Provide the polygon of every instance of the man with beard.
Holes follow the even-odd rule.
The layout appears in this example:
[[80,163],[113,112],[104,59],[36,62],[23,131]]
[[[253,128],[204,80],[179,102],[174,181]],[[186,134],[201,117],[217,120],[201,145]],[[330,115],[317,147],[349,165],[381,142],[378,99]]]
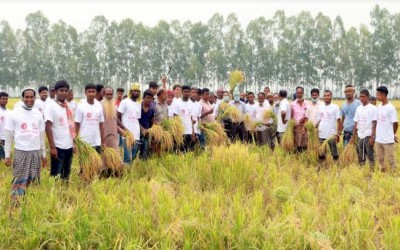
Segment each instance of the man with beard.
[[51,163],[50,176],[59,177],[63,180],[68,180],[70,176],[74,145],[73,141],[76,136],[75,131],[73,113],[66,102],[67,94],[68,96],[69,84],[65,81],[58,81],[55,86],[56,94],[54,101],[49,102],[48,106],[45,113],[46,129],[47,138],[50,146]]
[[354,86],[350,85],[346,85],[344,93],[345,93],[346,101],[342,106],[341,113],[342,118],[341,121],[341,126],[339,129],[339,134],[341,134],[342,130],[344,134],[343,139],[343,145],[346,146],[349,142],[351,139],[353,135],[354,125],[355,124],[354,119],[355,114],[357,107],[361,105],[361,103],[359,100],[355,99],[355,90]]

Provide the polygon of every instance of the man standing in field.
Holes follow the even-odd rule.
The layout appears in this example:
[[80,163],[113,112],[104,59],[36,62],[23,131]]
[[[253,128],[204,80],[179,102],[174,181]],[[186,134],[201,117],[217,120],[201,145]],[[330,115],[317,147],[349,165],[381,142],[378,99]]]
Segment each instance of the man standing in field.
[[12,202],[14,206],[18,204],[18,198],[24,195],[29,184],[33,182],[40,181],[40,166],[46,166],[47,160],[46,162],[45,133],[45,128],[43,116],[37,109],[33,109],[36,94],[34,89],[27,87],[22,92],[23,105],[9,113],[6,120],[5,131],[5,164],[10,167],[11,163],[11,153],[12,145],[14,142],[13,180],[12,185]]
[[133,136],[135,141],[134,145],[127,145],[126,139],[124,145],[124,158],[123,156],[124,163],[130,165],[136,157],[138,151],[140,138],[140,129],[139,120],[141,117],[141,105],[137,101],[140,95],[140,86],[137,84],[133,84],[130,89],[129,93],[129,97],[121,101],[120,105],[117,111],[118,125],[121,129],[130,131]]
[[34,108],[38,109],[44,116],[46,108],[46,107],[48,103],[49,103],[47,98],[48,96],[48,89],[46,86],[42,86],[38,88],[39,98],[36,100],[35,101]]
[[56,94],[54,101],[50,101],[47,106],[45,114],[45,127],[48,140],[50,147],[51,163],[50,176],[59,177],[64,180],[68,180],[70,175],[73,155],[74,140],[76,136],[75,132],[73,112],[69,107],[66,101],[69,89],[69,84],[65,81],[59,81],[55,84]]
[[[358,136],[358,151],[357,149],[360,164],[363,165],[366,163],[366,158],[368,158],[371,170],[373,170],[375,165],[374,152],[374,146],[376,130],[377,118],[377,114],[378,110],[376,106],[372,105],[369,100],[370,95],[368,90],[364,89],[365,90],[360,91],[359,96],[362,105],[357,107],[354,119],[355,124],[353,134]],[[355,136],[352,137],[351,142],[355,141]]]
[[310,121],[312,122],[314,126],[316,126],[318,122],[318,118],[317,117],[320,104],[321,105],[323,105],[324,104],[319,101],[320,93],[319,89],[315,88],[311,90],[311,103],[308,107],[306,113],[306,121],[304,122]]
[[118,108],[123,98],[124,93],[124,89],[122,88],[117,88],[117,92],[116,90],[117,93],[115,103],[116,107]]
[[156,103],[155,110],[155,117],[154,122],[160,124],[163,120],[168,119],[168,106],[166,102],[167,96],[167,92],[165,89],[161,88],[162,89],[158,89],[156,96],[157,96],[155,103]]
[[8,102],[8,97],[9,95],[5,92],[0,92],[0,160],[3,160],[5,157],[4,147],[5,145],[5,127],[7,115],[9,111],[8,111],[6,107]]
[[354,86],[350,85],[346,85],[344,93],[345,93],[346,101],[347,102],[342,105],[341,114],[342,118],[341,121],[341,125],[339,129],[339,134],[341,134],[342,130],[344,134],[343,139],[343,145],[345,146],[348,144],[351,139],[353,135],[354,123],[354,118],[357,107],[361,104],[359,100],[355,99],[355,90]]
[[277,117],[278,117],[277,136],[277,137],[279,145],[281,141],[284,133],[286,132],[288,125],[289,120],[290,122],[291,116],[291,110],[289,101],[287,99],[287,91],[285,90],[280,90],[279,93],[279,107]]
[[182,100],[177,103],[174,107],[174,115],[176,116],[180,116],[182,120],[182,122],[184,129],[184,143],[181,148],[181,151],[186,152],[193,150],[194,147],[195,137],[194,129],[193,128],[195,121],[192,117],[192,105],[190,105],[190,101],[189,99],[191,94],[191,90],[190,86],[186,85],[182,86]]
[[192,115],[194,122],[193,126],[193,130],[195,134],[195,141],[194,141],[196,144],[200,136],[199,124],[199,120],[201,116],[202,111],[202,107],[198,100],[199,99],[201,95],[201,91],[199,88],[195,87],[191,87],[190,105],[193,107],[191,107],[192,111]]
[[69,89],[68,92],[67,99],[67,103],[70,109],[73,113],[74,114],[76,110],[77,106],[76,100],[75,102],[74,99],[74,93],[72,89]]
[[[248,92],[247,97],[248,102],[245,106],[245,110],[251,121],[252,122],[254,122],[256,117],[256,111],[257,105],[255,101],[255,96],[253,92]],[[245,141],[250,142],[252,141],[252,137],[251,133],[250,128],[245,128]]]
[[94,147],[97,152],[101,155],[101,145],[105,146],[104,127],[104,118],[102,104],[98,101],[96,101],[96,85],[92,84],[87,84],[85,88],[86,101],[81,101],[78,105],[75,115],[75,123],[76,135],[80,135],[83,141]]
[[155,114],[155,108],[153,104],[154,97],[151,92],[151,91],[148,90],[144,92],[143,96],[143,100],[141,106],[141,115],[139,121],[141,134],[140,137],[139,148],[140,152],[139,157],[142,160],[146,160],[149,158],[150,154],[150,148],[149,135],[148,131],[153,125],[154,118]]
[[271,108],[269,104],[265,99],[265,93],[261,91],[258,95],[258,104],[255,105],[255,121],[263,125],[256,126],[256,142],[258,146],[268,145],[272,150],[274,147],[273,138],[273,134],[277,132],[276,131],[273,127],[274,123],[272,117],[267,122],[264,118],[264,115],[266,111],[271,110]]
[[392,171],[395,169],[397,165],[395,157],[394,148],[394,143],[398,141],[396,135],[398,128],[398,118],[397,114],[396,109],[388,100],[388,94],[389,92],[387,86],[381,86],[377,88],[377,99],[383,104],[378,107],[378,112],[376,132],[377,154],[379,165],[380,170],[385,173],[386,169],[384,165],[385,159],[389,162]]
[[[201,99],[199,103],[201,106],[201,115],[200,119],[202,124],[215,122],[215,119],[213,106],[209,101],[209,94],[210,92],[208,88],[203,88],[202,91]],[[206,144],[206,140],[204,132],[201,131],[199,139],[201,148],[204,148]]]
[[[338,105],[332,103],[332,92],[329,90],[325,90],[324,95],[324,100],[325,104],[319,106],[317,117],[318,122],[316,127],[318,128],[318,136],[321,144],[327,139],[331,139],[328,144],[330,148],[331,154],[334,160],[338,160],[339,156],[337,148],[337,144],[340,140],[340,134],[338,133],[338,129],[340,126],[340,111]],[[325,156],[323,157],[320,156],[321,159],[325,159]]]
[[296,89],[296,100],[294,100],[291,104],[291,115],[295,122],[294,132],[295,140],[295,145],[297,152],[303,152],[307,147],[307,137],[306,132],[304,127],[306,119],[306,112],[308,108],[310,105],[308,101],[303,99],[304,93],[304,88],[300,86],[299,85]]

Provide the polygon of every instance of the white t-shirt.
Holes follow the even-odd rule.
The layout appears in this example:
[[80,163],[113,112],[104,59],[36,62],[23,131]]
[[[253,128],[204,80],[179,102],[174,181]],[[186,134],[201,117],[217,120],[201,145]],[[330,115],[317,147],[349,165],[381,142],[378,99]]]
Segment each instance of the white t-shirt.
[[80,103],[77,107],[75,114],[75,122],[80,123],[80,136],[84,141],[93,146],[101,146],[101,137],[99,125],[104,122],[103,108],[101,104],[95,101],[93,104],[90,104],[86,101]]
[[67,104],[70,109],[73,113],[75,113],[77,106],[77,105],[76,101],[73,100],[70,102],[67,101]]
[[[265,122],[266,122],[263,118],[265,111],[270,110],[271,110],[271,108],[270,104],[266,101],[264,101],[261,107],[259,103],[256,104],[258,105],[252,105],[250,106],[255,106],[255,121],[264,123]],[[267,128],[267,126],[263,125],[264,126],[259,126],[255,129],[258,131],[265,131]],[[269,122],[271,122],[270,120]]]
[[389,104],[379,106],[378,108],[377,123],[376,133],[376,137],[375,141],[378,143],[385,144],[390,144],[395,142],[394,138],[393,123],[398,122],[398,119],[396,109],[391,103],[387,103]]
[[244,106],[246,106],[246,114],[250,114],[249,115],[252,120],[254,120],[256,116],[256,111],[257,105],[260,105],[256,102],[255,102],[252,104],[248,103]]
[[[278,115],[278,121],[277,132],[281,133],[286,131],[286,130],[288,126],[288,122],[290,121],[291,117],[291,109],[289,101],[286,98],[279,102],[279,107],[277,117]],[[283,124],[282,117],[282,112],[286,112],[285,119],[287,121],[286,124]]]
[[217,117],[218,117],[218,112],[219,106],[222,102],[222,100],[218,99],[217,99],[215,104],[214,105],[214,116]]
[[184,134],[189,135],[191,135],[193,130],[192,127],[192,118],[193,114],[192,109],[192,105],[190,105],[191,100],[186,101],[186,102],[182,100],[174,106],[174,114],[178,115],[181,117],[184,128]]
[[73,147],[73,140],[70,134],[67,114],[66,109],[61,106],[55,102],[49,102],[46,108],[45,115],[45,122],[49,121],[52,122],[52,130],[54,143],[57,148],[64,149],[69,149]]
[[200,103],[196,101],[194,101],[194,102],[190,100],[192,108],[192,115],[193,119],[197,122],[194,125],[194,131],[196,134],[200,134],[199,124],[198,120],[201,116],[202,107]]
[[168,117],[171,118],[174,116],[174,107],[171,102],[171,105],[168,105]]
[[14,140],[15,148],[19,150],[28,151],[39,150],[41,149],[40,142],[40,133],[44,132],[45,128],[43,116],[37,109],[27,110],[21,107],[19,107],[8,113],[5,126],[5,130],[8,130],[14,132]]
[[377,107],[371,104],[366,104],[368,105],[359,105],[356,110],[355,117],[354,115],[354,120],[357,124],[357,132],[359,139],[363,139],[368,136],[371,136],[372,132],[373,125],[373,121],[377,121],[377,111],[378,111]]
[[44,116],[46,108],[46,107],[50,102],[54,102],[54,100],[45,99],[47,100],[45,101],[43,101],[39,98],[40,99],[36,99],[33,107],[34,108],[38,109]]
[[128,98],[123,100],[122,100],[118,108],[118,112],[121,113],[121,121],[125,128],[129,130],[133,135],[135,140],[140,140],[140,127],[139,120],[141,117],[141,104],[137,102],[132,101],[132,99]]
[[5,140],[5,127],[7,115],[9,111],[6,109],[0,108],[0,140]]
[[337,121],[340,117],[340,111],[338,105],[332,103],[328,105],[323,104],[319,106],[317,117],[318,122],[319,120],[318,134],[320,139],[326,139],[331,137],[337,134]]

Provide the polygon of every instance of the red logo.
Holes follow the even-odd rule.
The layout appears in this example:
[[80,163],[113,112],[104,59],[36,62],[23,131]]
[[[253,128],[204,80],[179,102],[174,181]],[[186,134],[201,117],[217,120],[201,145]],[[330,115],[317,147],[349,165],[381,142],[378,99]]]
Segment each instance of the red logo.
[[26,128],[27,130],[27,124],[26,123],[22,123],[21,125],[21,129],[25,130]]
[[88,114],[87,112],[87,118],[89,118],[89,120],[92,116],[93,115],[89,112]]
[[62,125],[64,122],[64,117],[60,117],[59,121]]
[[182,114],[184,115],[185,114],[185,110],[183,108],[182,110]]
[[5,120],[5,116],[1,116],[0,120],[1,118],[1,121],[3,121]]

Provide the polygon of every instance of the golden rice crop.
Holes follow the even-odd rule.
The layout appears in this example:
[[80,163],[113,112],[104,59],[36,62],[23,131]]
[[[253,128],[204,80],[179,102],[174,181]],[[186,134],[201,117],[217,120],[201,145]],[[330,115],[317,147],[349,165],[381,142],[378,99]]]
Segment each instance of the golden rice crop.
[[272,119],[274,124],[277,124],[277,117],[273,111],[272,109],[268,109],[263,112],[262,117],[265,123],[271,122],[269,121]]
[[313,161],[315,161],[318,159],[318,155],[319,141],[318,134],[317,130],[312,122],[311,123],[310,121],[305,124],[305,127],[307,131],[307,152]]
[[238,70],[235,70],[231,72],[229,82],[230,86],[230,90],[232,91],[234,90],[236,86],[240,85],[244,80],[244,73],[242,71]]
[[123,136],[125,137],[126,143],[128,149],[131,149],[134,144],[135,144],[135,140],[134,136],[132,132],[126,129],[125,131],[124,129]]
[[184,127],[181,119],[179,116],[175,116],[175,117],[163,120],[161,123],[161,125],[164,129],[165,130],[172,135],[173,139],[177,145],[178,146],[182,145],[184,141],[184,136],[183,138],[184,132]]
[[230,105],[229,106],[225,108],[221,116],[221,119],[230,119],[232,122],[237,123],[241,122],[243,121],[243,117],[242,113],[235,107]]
[[95,178],[97,175],[102,166],[102,160],[100,154],[90,145],[79,138],[75,138],[76,149],[78,153],[79,162],[81,167],[81,178],[85,181],[89,181]]
[[211,122],[213,123],[205,123],[200,125],[200,129],[205,133],[206,139],[207,144],[215,146],[223,144],[227,142],[228,140],[227,136],[221,124],[220,124],[216,122]]
[[295,143],[294,132],[295,122],[294,120],[290,120],[288,124],[288,126],[285,133],[284,133],[282,138],[281,145],[284,150],[289,152],[293,152],[295,148]]
[[122,160],[121,156],[119,152],[113,148],[109,147],[107,147],[103,149],[103,155],[105,162],[106,166],[109,168],[114,172],[118,172],[122,170]]
[[150,144],[151,143],[161,143],[164,133],[165,133],[164,130],[161,125],[157,124],[153,124],[153,126],[152,127],[148,129],[149,137]]
[[256,124],[252,119],[248,113],[244,115],[243,119],[244,125],[246,130],[250,131],[251,133],[255,133],[254,132],[256,128]]
[[358,158],[357,149],[356,151],[357,144],[355,140],[352,140],[344,149],[342,153],[340,154],[339,159],[340,163],[344,166],[353,163],[357,163]]
[[173,149],[174,143],[174,138],[172,134],[170,133],[165,131],[162,138],[161,143],[161,150],[164,151],[169,151]]
[[318,150],[319,156],[324,157],[325,157],[325,161],[327,165],[332,165],[334,162],[331,152],[329,144],[331,141],[335,140],[335,135],[324,140],[324,142],[320,145]]

